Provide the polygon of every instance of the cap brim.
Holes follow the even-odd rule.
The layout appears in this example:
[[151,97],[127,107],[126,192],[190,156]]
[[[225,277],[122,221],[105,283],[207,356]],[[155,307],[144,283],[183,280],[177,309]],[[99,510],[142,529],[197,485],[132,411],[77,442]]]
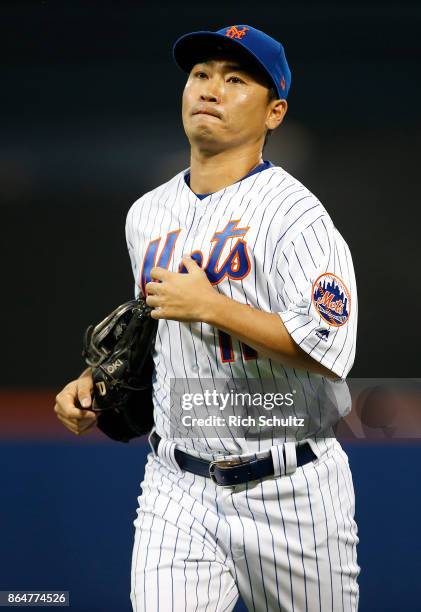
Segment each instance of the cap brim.
[[230,52],[242,57],[252,65],[258,72],[262,73],[279,94],[278,88],[272,77],[258,57],[249,49],[237,41],[217,32],[199,31],[181,36],[175,43],[173,47],[173,56],[176,63],[183,71],[189,73],[194,65],[209,58],[216,53]]

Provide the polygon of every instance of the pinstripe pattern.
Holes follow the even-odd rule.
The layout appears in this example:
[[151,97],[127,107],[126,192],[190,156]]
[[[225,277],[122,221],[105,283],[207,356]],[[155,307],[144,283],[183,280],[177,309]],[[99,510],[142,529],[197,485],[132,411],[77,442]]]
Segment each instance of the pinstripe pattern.
[[[206,324],[159,320],[154,356],[155,368],[153,384],[155,425],[162,439],[157,454],[150,452],[140,498],[133,551],[131,599],[134,611],[220,612],[232,610],[240,593],[250,611],[321,612],[357,611],[358,601],[356,546],[358,539],[354,516],[354,492],[347,457],[336,440],[320,437],[326,415],[336,401],[345,415],[350,405],[346,385],[260,357],[247,360],[240,343],[232,337],[233,361],[222,361],[218,331]],[[159,239],[157,262],[169,232],[179,231],[168,268],[177,272],[183,253],[202,252],[204,267],[212,251],[214,235],[235,220],[238,228],[248,228],[244,238],[250,263],[249,273],[239,280],[225,277],[214,289],[235,300],[266,311],[278,313],[296,343],[318,361],[345,379],[354,361],[358,306],[351,252],[321,203],[307,188],[280,167],[270,167],[200,200],[184,182],[185,170],[134,203],[127,215],[126,238],[138,295],[143,262],[149,243]],[[199,379],[200,384],[217,379],[242,379],[247,390],[252,381],[267,379],[279,389],[297,392],[292,414],[309,417],[306,429],[297,433],[297,440],[308,439],[319,460],[295,470],[295,445],[282,429],[274,429],[262,438],[233,437],[208,439],[203,432],[193,439],[170,431],[170,380],[184,379],[189,392],[189,379]],[[211,480],[180,471],[174,459],[175,446],[207,460],[229,455],[273,453],[276,476],[229,489],[217,487]],[[328,272],[341,278],[351,294],[351,313],[347,323],[338,327],[330,326],[312,304],[312,287],[318,276]],[[219,260],[224,262],[238,238],[228,239]],[[329,331],[327,337],[320,338],[320,329]],[[280,406],[272,413],[285,416]]]
[[337,440],[325,441],[318,460],[298,469],[291,474],[263,480],[228,489],[219,488],[208,479],[175,470],[165,454],[149,454],[135,523],[136,531],[133,553],[131,601],[135,612],[146,611],[209,612],[232,610],[240,594],[249,611],[322,612],[356,611],[358,603],[356,545],[358,541],[354,519],[354,491],[347,459]]
[[[357,295],[351,255],[346,244],[318,199],[296,179],[280,167],[270,167],[201,200],[197,198],[184,181],[184,170],[168,182],[140,198],[131,208],[127,216],[126,235],[137,291],[144,255],[150,241],[161,238],[158,255],[168,232],[180,230],[168,268],[176,272],[184,252],[202,251],[205,263],[212,249],[212,237],[234,219],[240,219],[238,227],[249,227],[245,237],[251,265],[250,273],[240,281],[225,278],[215,289],[233,299],[265,311],[278,312],[293,339],[315,359],[342,377],[346,376],[354,360],[357,319]],[[307,393],[320,385],[320,376],[289,368],[265,358],[245,360],[239,341],[232,338],[234,361],[221,362],[218,335],[215,329],[205,323],[183,323],[160,320],[155,349],[154,405],[157,431],[164,438],[175,437],[179,447],[207,459],[215,458],[221,455],[259,452],[285,440],[278,431],[261,439],[208,439],[202,434],[188,440],[170,431],[170,380],[174,378],[221,379],[266,379],[278,381],[284,390],[299,389],[302,405],[308,407],[315,402]],[[350,320],[342,327],[329,327],[312,304],[312,283],[325,271],[340,277],[351,292],[352,303]],[[320,435],[322,411],[317,419],[313,416],[310,428],[300,432],[301,437]],[[234,245],[234,238],[226,242],[222,257],[226,256]],[[318,334],[319,329],[329,330],[329,337],[322,340]],[[349,397],[341,409],[344,415],[349,409]]]

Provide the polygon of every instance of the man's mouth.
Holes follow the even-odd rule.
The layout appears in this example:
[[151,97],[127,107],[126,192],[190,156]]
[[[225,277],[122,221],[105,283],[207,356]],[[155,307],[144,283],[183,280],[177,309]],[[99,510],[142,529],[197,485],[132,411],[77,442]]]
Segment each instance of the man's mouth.
[[203,108],[199,108],[192,113],[192,115],[196,115],[201,114],[212,116],[217,118],[220,119],[222,118],[222,114],[217,111],[212,110]]

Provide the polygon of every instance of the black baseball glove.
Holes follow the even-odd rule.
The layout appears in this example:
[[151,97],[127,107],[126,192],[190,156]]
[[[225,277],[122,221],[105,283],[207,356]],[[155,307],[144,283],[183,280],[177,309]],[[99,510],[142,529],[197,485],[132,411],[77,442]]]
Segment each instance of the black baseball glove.
[[120,305],[103,320],[95,326],[91,325],[87,328],[84,338],[84,346],[82,354],[87,364],[91,367],[94,387],[92,410],[98,413],[97,425],[106,435],[115,440],[125,442],[149,432],[153,425],[152,386],[153,362],[151,355],[158,322],[150,317],[151,310],[144,300],[140,297]]

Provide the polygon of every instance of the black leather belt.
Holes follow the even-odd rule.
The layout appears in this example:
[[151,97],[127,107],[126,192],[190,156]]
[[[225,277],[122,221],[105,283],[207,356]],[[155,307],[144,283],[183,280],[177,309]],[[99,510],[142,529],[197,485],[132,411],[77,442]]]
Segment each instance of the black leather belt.
[[[191,455],[177,448],[174,451],[174,457],[181,470],[185,470],[200,476],[209,477],[217,484],[223,486],[233,486],[268,476],[274,475],[274,467],[271,455],[262,458],[244,459],[237,457],[230,460],[225,459],[223,460],[207,461]],[[296,446],[297,468],[316,459],[316,456],[308,443]],[[150,442],[156,454],[161,438],[154,430],[150,437]]]

